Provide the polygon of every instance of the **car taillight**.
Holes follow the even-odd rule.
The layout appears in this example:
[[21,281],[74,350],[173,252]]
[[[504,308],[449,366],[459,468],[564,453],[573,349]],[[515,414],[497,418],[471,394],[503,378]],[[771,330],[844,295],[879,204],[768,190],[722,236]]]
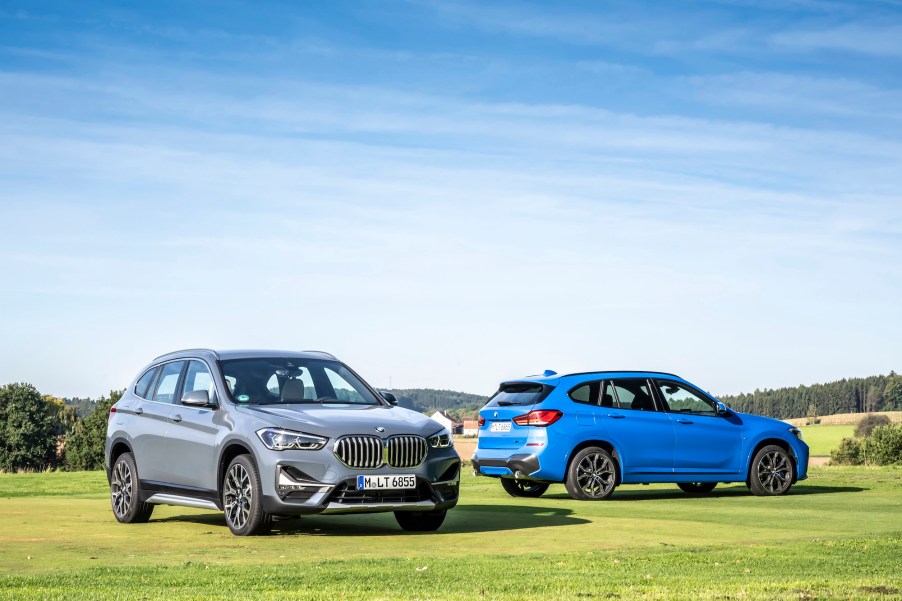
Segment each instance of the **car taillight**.
[[535,410],[523,415],[515,417],[512,421],[518,425],[523,426],[529,426],[546,427],[557,421],[563,416],[563,412],[556,410]]
[[111,408],[110,406],[110,410],[109,414],[108,419],[111,419],[113,414],[116,412],[116,407],[112,406]]
[[485,418],[481,416],[479,416],[478,419],[478,426],[480,427],[484,426],[485,422]]

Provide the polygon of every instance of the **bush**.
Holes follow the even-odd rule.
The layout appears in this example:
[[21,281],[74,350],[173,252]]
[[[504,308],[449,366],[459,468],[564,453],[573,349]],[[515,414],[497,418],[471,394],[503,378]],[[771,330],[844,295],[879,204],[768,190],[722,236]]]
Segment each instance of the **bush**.
[[15,383],[0,386],[0,469],[7,471],[26,470],[39,470],[53,465],[56,448],[56,433],[58,408],[47,402],[31,384]]
[[853,438],[844,438],[838,446],[831,451],[830,460],[831,464],[860,465],[864,464],[863,453],[863,445],[859,439]]
[[869,436],[875,428],[885,425],[889,425],[891,422],[888,416],[880,414],[869,414],[860,421],[856,427],[855,432],[855,437],[863,438]]
[[902,425],[884,425],[875,428],[871,434],[864,442],[865,457],[868,464],[883,465],[902,464]]
[[108,398],[103,396],[97,401],[95,410],[76,424],[71,433],[67,438],[64,452],[66,469],[71,471],[84,470],[99,470],[104,468],[104,448],[110,407],[121,398],[123,391],[111,391]]

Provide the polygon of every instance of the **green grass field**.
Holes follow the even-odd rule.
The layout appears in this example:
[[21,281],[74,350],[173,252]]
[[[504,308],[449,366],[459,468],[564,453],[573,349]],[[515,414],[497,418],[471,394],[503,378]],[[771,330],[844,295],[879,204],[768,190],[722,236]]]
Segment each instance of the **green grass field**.
[[829,456],[831,451],[838,446],[842,439],[853,437],[855,428],[855,425],[822,425],[807,426],[801,427],[804,441],[809,445],[811,456]]
[[785,498],[752,497],[743,485],[720,486],[708,497],[691,497],[668,485],[622,487],[609,502],[572,502],[557,485],[540,499],[511,499],[495,480],[465,476],[461,502],[438,533],[408,534],[401,532],[390,515],[312,517],[278,523],[273,536],[237,539],[229,533],[220,514],[182,508],[159,507],[148,525],[119,525],[112,517],[102,473],[0,475],[0,599],[301,599],[676,599],[729,599],[902,598],[902,468],[817,468]]

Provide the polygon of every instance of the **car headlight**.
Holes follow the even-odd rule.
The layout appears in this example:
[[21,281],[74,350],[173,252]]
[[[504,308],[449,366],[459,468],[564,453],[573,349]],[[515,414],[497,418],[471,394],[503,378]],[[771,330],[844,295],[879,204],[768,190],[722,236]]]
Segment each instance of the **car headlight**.
[[427,439],[432,448],[446,448],[453,447],[453,441],[451,433],[445,428]]
[[287,430],[275,428],[264,428],[256,432],[259,438],[268,449],[280,451],[293,449],[302,450],[317,450],[324,447],[328,439],[323,437]]
[[789,432],[796,436],[799,440],[802,440],[803,438],[801,430],[798,428],[793,426],[788,428]]

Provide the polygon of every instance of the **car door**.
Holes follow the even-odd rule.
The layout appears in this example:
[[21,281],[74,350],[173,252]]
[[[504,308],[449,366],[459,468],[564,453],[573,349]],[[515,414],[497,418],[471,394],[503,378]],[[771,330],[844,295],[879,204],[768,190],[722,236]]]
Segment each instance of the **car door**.
[[166,457],[167,441],[172,405],[185,361],[172,361],[162,365],[151,389],[146,393],[147,399],[143,399],[134,406],[135,417],[128,426],[139,476],[142,481],[166,482],[169,475],[169,467]]
[[707,395],[683,382],[667,379],[654,379],[655,391],[673,423],[675,440],[674,469],[677,474],[734,474],[740,471],[741,439],[741,423],[729,415],[721,416],[716,413],[716,402]]
[[217,472],[216,468],[217,436],[220,426],[217,422],[219,415],[216,409],[190,406],[182,404],[182,398],[189,392],[200,390],[206,391],[212,403],[217,403],[218,397],[210,368],[203,361],[192,359],[187,361],[182,384],[169,414],[168,443],[162,454],[168,466],[168,483],[174,486],[211,492],[217,489]]
[[640,482],[643,475],[672,474],[674,465],[674,428],[668,415],[659,409],[655,401],[650,382],[644,378],[616,378],[607,382],[602,392],[602,399],[611,398],[611,407],[601,407],[603,430],[618,450],[624,479],[637,480],[629,476],[638,476]]

